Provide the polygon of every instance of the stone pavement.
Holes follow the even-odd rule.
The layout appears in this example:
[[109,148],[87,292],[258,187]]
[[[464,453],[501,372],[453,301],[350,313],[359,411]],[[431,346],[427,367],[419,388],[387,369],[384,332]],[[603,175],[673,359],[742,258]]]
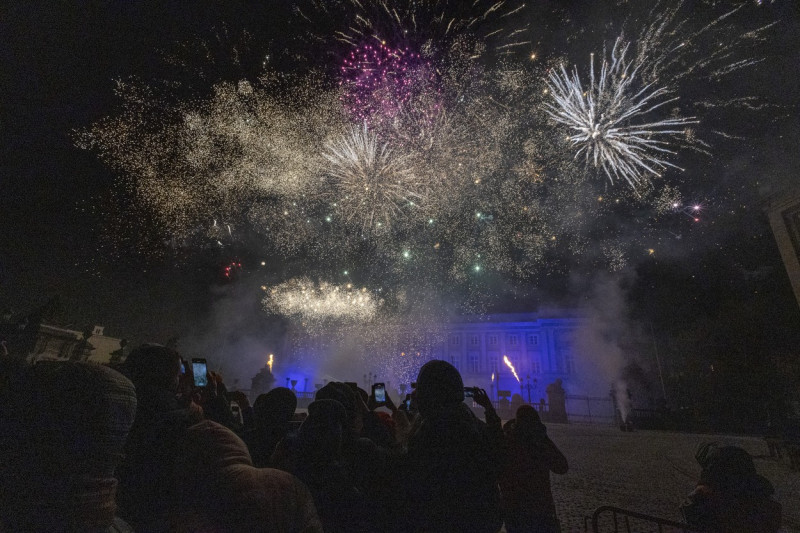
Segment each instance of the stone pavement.
[[548,434],[569,459],[570,471],[564,476],[551,475],[556,507],[564,532],[583,531],[584,517],[601,505],[611,505],[680,522],[679,504],[694,488],[700,469],[693,456],[699,444],[710,441],[740,446],[754,456],[757,470],[772,482],[776,490],[776,498],[783,506],[784,531],[800,532],[800,473],[790,471],[786,462],[781,463],[767,456],[767,447],[763,440],[757,438],[716,435],[703,435],[653,431],[622,432],[616,428],[582,425],[548,424]]

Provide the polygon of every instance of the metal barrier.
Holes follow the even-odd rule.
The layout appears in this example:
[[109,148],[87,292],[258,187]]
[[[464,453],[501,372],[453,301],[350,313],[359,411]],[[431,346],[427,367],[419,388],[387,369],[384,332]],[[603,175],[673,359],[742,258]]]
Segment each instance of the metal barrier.
[[577,423],[603,425],[608,425],[615,426],[617,421],[613,402],[610,397],[593,397],[587,396],[567,395],[565,398],[565,405],[568,419],[570,423]]
[[[589,531],[589,522],[591,520],[592,533],[601,533],[607,531],[633,533],[642,533],[651,531],[661,533],[677,531],[684,532],[698,532],[702,530],[692,528],[690,525],[611,506],[601,506],[595,510],[591,517],[584,517],[584,531]],[[613,529],[600,529],[601,515],[610,514],[610,519],[613,523]],[[631,524],[633,519],[635,527],[633,530]],[[621,529],[620,516],[622,520],[623,529]]]

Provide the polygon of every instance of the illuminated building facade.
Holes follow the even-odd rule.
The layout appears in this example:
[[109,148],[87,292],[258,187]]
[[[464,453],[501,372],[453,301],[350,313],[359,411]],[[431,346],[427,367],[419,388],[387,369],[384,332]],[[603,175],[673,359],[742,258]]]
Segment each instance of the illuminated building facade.
[[[466,386],[482,387],[495,399],[499,392],[507,391],[506,397],[521,393],[525,401],[538,402],[540,398],[546,398],[546,386],[560,378],[568,392],[579,388],[578,383],[585,384],[592,376],[581,375],[580,358],[575,349],[574,334],[583,319],[564,313],[552,313],[545,316],[529,313],[467,317],[447,323],[432,324],[427,327],[383,327],[385,334],[381,341],[372,336],[367,341],[355,330],[334,340],[323,335],[309,335],[300,327],[290,330],[286,356],[276,368],[277,381],[287,378],[304,380],[308,378],[319,384],[329,380],[356,381],[367,391],[374,381],[385,382],[390,389],[408,391],[420,368],[427,360],[436,359],[448,361],[460,371]],[[519,382],[504,361],[505,356],[519,375]]]
[[[544,317],[533,314],[496,314],[481,320],[457,322],[444,325],[437,344],[432,347],[431,358],[441,359],[450,362],[460,371],[466,385],[480,386],[496,397],[498,391],[508,391],[512,394],[521,392],[524,400],[536,401],[545,396],[544,391],[547,385],[560,378],[566,388],[579,378],[580,366],[573,342],[574,332],[580,323],[580,318],[560,316]],[[520,378],[518,382],[508,365],[503,361],[506,356]]]

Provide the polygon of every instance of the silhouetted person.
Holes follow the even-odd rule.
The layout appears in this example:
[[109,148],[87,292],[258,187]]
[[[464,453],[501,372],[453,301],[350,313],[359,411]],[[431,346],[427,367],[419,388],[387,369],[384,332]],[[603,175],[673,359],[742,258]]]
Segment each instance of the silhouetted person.
[[502,427],[487,395],[481,389],[475,392],[474,400],[485,408],[488,425],[478,419],[464,403],[464,388],[462,379],[457,369],[445,361],[434,360],[425,364],[420,370],[414,395],[419,414],[409,437],[405,472],[408,476],[402,507],[406,511],[402,528],[409,531],[463,532],[497,532],[502,524],[497,480],[502,442]]
[[765,478],[757,474],[752,458],[745,450],[732,446],[720,446],[716,443],[702,445],[695,457],[702,468],[698,484],[681,508],[687,523],[704,531],[724,533],[730,532],[743,533],[774,533],[781,527],[781,505],[770,497],[774,492],[772,484]]
[[507,454],[505,466],[500,476],[500,487],[502,495],[504,519],[508,533],[548,533],[560,531],[551,489],[550,473],[565,474],[569,468],[566,458],[547,435],[547,431],[535,409],[527,404],[517,408],[516,418],[506,424],[506,436]]
[[229,429],[211,420],[204,420],[202,411],[192,403],[187,405],[176,397],[181,369],[181,358],[174,349],[150,344],[135,350],[129,355],[125,367],[136,387],[141,406],[131,431],[120,473],[120,507],[137,532],[180,531],[290,531],[319,532],[321,528],[310,493],[294,476],[277,470],[254,467],[245,443]]
[[342,460],[342,440],[347,417],[345,409],[337,400],[323,399],[311,403],[308,408],[309,415],[303,423],[298,433],[298,455],[293,471],[310,489],[324,529],[326,533],[369,532],[380,530],[373,523],[371,514],[374,510],[362,493],[358,490]]
[[88,363],[44,361],[30,367],[24,367],[0,380],[0,531],[30,531],[55,532],[70,531],[93,532],[131,531],[128,526],[115,517],[117,482],[114,472],[122,454],[124,443],[136,411],[136,399],[133,384],[119,373],[108,368]]
[[270,466],[270,459],[278,443],[289,433],[291,421],[297,407],[297,397],[290,389],[283,387],[278,387],[265,394],[259,395],[253,406],[255,428],[244,434],[244,439],[248,446],[255,466],[262,467]]
[[176,486],[175,479],[181,474],[173,470],[178,459],[183,452],[185,432],[192,425],[201,421],[203,417],[201,409],[181,403],[176,397],[182,365],[180,355],[175,350],[158,345],[145,345],[131,351],[122,369],[135,385],[139,407],[125,450],[125,456],[119,468],[120,488],[118,498],[121,516],[138,530],[156,531],[168,528],[170,514],[177,506],[178,496],[173,492]]

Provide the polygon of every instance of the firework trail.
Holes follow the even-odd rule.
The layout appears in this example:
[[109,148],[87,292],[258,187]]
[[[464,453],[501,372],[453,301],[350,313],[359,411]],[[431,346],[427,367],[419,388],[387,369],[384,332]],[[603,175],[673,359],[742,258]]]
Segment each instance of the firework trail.
[[506,366],[512,371],[512,373],[517,381],[520,382],[520,379],[513,365],[506,354],[503,357],[503,361]]
[[407,49],[392,49],[383,44],[360,46],[351,51],[341,67],[341,78],[340,85],[343,89],[342,100],[351,115],[359,123],[368,123],[371,127],[394,118],[406,105],[415,94],[425,90],[435,82],[432,69],[429,64],[421,60],[419,55]]
[[447,50],[457,39],[468,38],[481,44],[481,49],[497,55],[508,55],[532,45],[524,2],[507,0],[432,0],[428,1],[406,0],[309,0],[301,3],[294,9],[298,19],[309,25],[309,34],[303,37],[308,42],[324,45],[325,53],[331,54],[331,41],[348,48],[369,44],[388,44],[396,46],[408,46],[431,55]]

